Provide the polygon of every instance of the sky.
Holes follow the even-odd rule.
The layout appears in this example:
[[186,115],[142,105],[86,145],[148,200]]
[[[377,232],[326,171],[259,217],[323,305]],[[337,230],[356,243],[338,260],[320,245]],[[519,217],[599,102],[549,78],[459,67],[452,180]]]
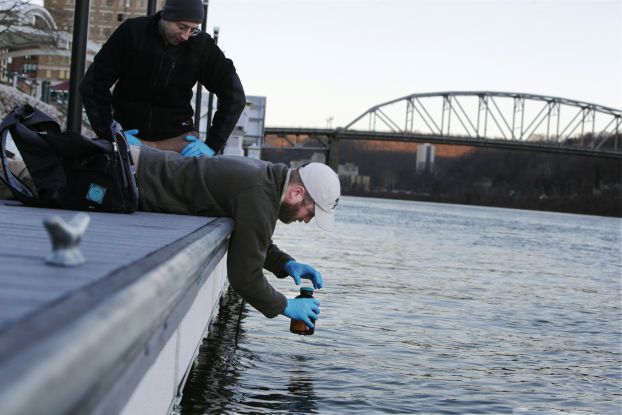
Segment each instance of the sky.
[[[373,106],[416,93],[455,91],[489,91],[525,93],[560,97],[622,109],[622,0],[237,0],[209,0],[207,31],[212,34],[215,26],[219,27],[219,45],[235,65],[247,95],[266,96],[266,126],[309,127],[321,128],[345,126]],[[36,4],[42,4],[42,0],[31,0]]]
[[267,97],[266,126],[310,127],[325,128],[330,124],[333,128],[346,125],[374,105],[416,93],[478,90],[527,93],[562,97],[622,109],[622,0],[494,0],[482,1],[460,0],[209,0],[207,31],[212,33],[215,26],[219,27],[219,45],[235,65],[247,94]]

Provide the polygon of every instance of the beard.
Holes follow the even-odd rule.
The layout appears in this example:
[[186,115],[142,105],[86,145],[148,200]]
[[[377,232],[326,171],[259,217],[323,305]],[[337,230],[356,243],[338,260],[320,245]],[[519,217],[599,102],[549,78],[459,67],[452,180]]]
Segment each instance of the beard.
[[289,224],[295,221],[299,210],[302,206],[302,202],[294,204],[290,204],[283,202],[279,209],[279,214],[278,219],[285,224]]

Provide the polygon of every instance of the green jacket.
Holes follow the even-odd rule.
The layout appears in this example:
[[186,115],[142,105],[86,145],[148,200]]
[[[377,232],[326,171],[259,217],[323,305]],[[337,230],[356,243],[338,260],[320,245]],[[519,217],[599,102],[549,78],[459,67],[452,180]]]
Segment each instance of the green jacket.
[[248,302],[267,317],[272,318],[283,312],[287,302],[286,297],[271,286],[263,273],[263,267],[282,279],[288,275],[283,270],[284,264],[293,258],[278,248],[271,240],[277,222],[282,192],[289,168],[283,164],[276,164],[249,158],[225,156],[194,158],[185,158],[174,152],[149,149],[142,146],[138,164],[137,179],[140,195],[140,209],[146,211],[233,218],[235,225],[228,244],[228,277],[232,287]]

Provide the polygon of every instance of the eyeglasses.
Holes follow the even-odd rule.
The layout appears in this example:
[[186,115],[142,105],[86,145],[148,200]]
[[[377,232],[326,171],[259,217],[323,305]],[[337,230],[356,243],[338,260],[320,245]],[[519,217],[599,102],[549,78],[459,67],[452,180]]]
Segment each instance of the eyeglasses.
[[201,34],[201,29],[197,27],[198,28],[194,28],[184,25],[186,24],[175,23],[178,29],[182,31],[183,32],[188,32],[189,30],[189,35],[190,37],[197,36],[200,32]]

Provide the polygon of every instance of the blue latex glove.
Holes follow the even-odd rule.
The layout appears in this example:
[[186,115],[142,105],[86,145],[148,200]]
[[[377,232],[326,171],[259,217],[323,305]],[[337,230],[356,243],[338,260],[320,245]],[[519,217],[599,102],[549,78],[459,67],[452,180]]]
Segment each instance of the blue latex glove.
[[320,301],[314,298],[297,298],[295,299],[287,299],[287,305],[282,314],[292,319],[301,320],[310,328],[314,328],[313,322],[319,317],[320,311]]
[[131,130],[124,131],[124,134],[128,142],[128,144],[136,146],[141,146],[143,145],[136,135],[140,132],[136,129],[133,129]]
[[184,140],[191,142],[185,146],[181,151],[181,155],[185,157],[199,157],[206,156],[210,157],[214,155],[215,151],[208,146],[202,141],[197,138],[197,137],[190,135],[184,137]]
[[300,285],[301,281],[301,278],[307,279],[311,281],[315,289],[319,289],[323,287],[323,278],[321,274],[311,266],[303,263],[299,263],[293,260],[289,260],[284,266],[284,269],[287,274],[293,277],[296,285]]

